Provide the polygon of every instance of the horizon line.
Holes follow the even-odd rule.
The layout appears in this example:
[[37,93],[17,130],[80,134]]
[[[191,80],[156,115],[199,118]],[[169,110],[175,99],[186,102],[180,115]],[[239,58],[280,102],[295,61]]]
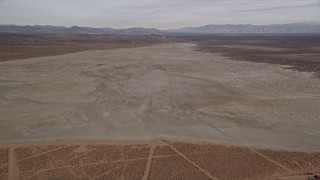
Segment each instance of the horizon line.
[[227,23],[229,24],[208,24],[197,26],[187,26],[178,28],[168,29],[163,29],[152,27],[135,26],[124,28],[105,27],[100,27],[82,26],[74,25],[70,26],[56,25],[44,24],[46,25],[38,24],[32,24],[34,25],[27,24],[23,25],[19,24],[0,24],[2,26],[41,26],[50,26],[59,27],[70,28],[74,27],[85,28],[89,28],[102,29],[106,28],[118,30],[125,29],[137,28],[152,29],[163,30],[163,31],[167,30],[171,30],[187,28],[198,27],[202,27],[212,25],[245,25],[262,26],[281,25],[300,24],[311,24],[320,25],[320,22],[295,22],[293,23],[284,23],[266,24],[252,24],[248,23],[234,24]]

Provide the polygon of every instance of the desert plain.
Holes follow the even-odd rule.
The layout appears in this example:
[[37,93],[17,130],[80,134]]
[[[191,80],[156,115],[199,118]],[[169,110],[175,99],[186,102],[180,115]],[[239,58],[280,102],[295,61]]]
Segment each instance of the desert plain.
[[[2,35],[4,40],[0,47],[2,54],[0,58],[0,132],[1,151],[0,178],[41,179],[54,178],[103,179],[220,179],[305,178],[308,174],[320,172],[320,108],[320,77],[319,44],[311,38],[302,46],[297,46],[300,37],[286,37],[277,44],[276,37],[248,37],[246,42],[244,37],[221,36],[213,37],[187,37],[183,35],[175,37],[155,36],[87,36],[76,35],[64,37],[60,35],[46,38],[41,35],[16,35],[11,39],[4,39],[7,35]],[[60,39],[69,40],[62,43]]]

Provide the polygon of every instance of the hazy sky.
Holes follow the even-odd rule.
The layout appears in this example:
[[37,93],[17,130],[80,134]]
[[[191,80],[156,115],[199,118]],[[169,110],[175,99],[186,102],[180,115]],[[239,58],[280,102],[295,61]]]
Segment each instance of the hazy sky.
[[132,27],[153,27],[161,29],[165,29],[192,26],[197,26],[209,24],[270,24],[300,22],[320,22],[320,0],[111,0],[13,0],[0,0],[0,24],[38,25],[56,25],[71,26],[75,25],[82,26],[123,28]]

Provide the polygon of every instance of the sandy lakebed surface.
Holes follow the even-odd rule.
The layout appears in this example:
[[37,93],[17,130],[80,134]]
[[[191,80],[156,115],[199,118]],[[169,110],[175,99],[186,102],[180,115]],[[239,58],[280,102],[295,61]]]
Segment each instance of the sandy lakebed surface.
[[2,62],[0,64],[0,142],[44,140],[69,139],[110,139],[114,140],[141,139],[150,139],[159,137],[197,139],[226,143],[272,148],[279,148],[299,150],[320,150],[320,79],[315,77],[310,73],[293,71],[277,65],[237,61],[230,60],[224,57],[214,54],[195,51],[195,44],[183,43],[173,43],[146,47],[117,49],[113,50],[96,50],[63,55]]

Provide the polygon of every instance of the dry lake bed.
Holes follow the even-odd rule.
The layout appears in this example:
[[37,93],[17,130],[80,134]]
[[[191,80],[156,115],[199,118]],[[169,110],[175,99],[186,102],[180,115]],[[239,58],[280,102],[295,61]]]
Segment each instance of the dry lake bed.
[[230,60],[217,54],[196,51],[196,45],[189,43],[170,43],[164,44],[133,48],[123,48],[111,50],[95,50],[61,55],[0,62],[0,142],[67,139],[111,139],[116,140],[164,138],[173,138],[198,139],[216,142],[273,148],[281,148],[299,150],[320,150],[320,78],[316,78],[312,73],[295,71],[278,65]]

